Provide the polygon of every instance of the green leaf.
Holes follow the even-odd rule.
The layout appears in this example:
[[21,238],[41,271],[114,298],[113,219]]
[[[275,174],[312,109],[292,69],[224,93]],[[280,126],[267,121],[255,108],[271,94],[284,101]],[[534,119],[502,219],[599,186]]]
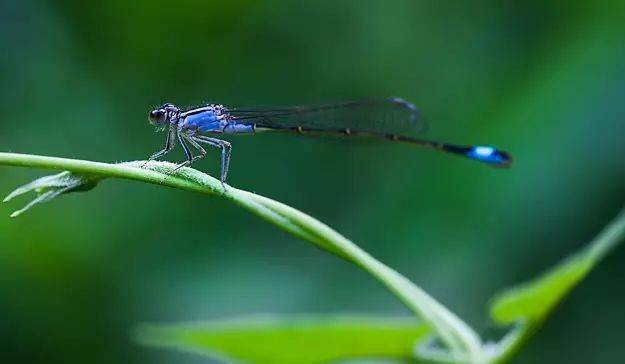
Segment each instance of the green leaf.
[[268,316],[255,316],[246,318],[181,325],[143,325],[136,332],[136,339],[148,346],[172,348],[205,355],[210,357],[257,363],[317,363],[354,358],[385,358],[406,360],[414,357],[415,345],[426,339],[429,329],[414,319],[401,318],[347,317],[304,317],[287,319]]
[[507,290],[501,293],[494,298],[491,308],[491,315],[496,322],[503,324],[508,324],[521,320],[529,322],[541,321],[566,295],[574,287],[595,267],[604,256],[625,238],[625,212],[621,212],[589,245],[580,252],[572,256],[532,281]]
[[73,174],[67,171],[58,174],[49,176],[42,177],[16,189],[7,196],[2,202],[6,202],[16,197],[32,191],[36,193],[37,197],[30,202],[23,208],[12,213],[10,217],[16,217],[38,204],[47,202],[65,193],[90,190],[96,186],[100,178],[94,177],[89,177]]
[[595,239],[579,252],[571,256],[545,273],[528,282],[506,290],[495,296],[491,305],[491,316],[495,322],[503,325],[512,324],[518,324],[507,337],[501,341],[496,349],[501,356],[499,360],[510,356],[547,317],[548,315],[585,276],[612,250],[625,239],[625,210],[623,210]]
[[521,319],[533,322],[542,320],[566,295],[576,284],[584,278],[593,266],[594,261],[580,254],[561,263],[551,270],[531,281],[504,291],[494,298],[491,308],[491,315],[494,321],[501,324],[509,324],[514,323]]

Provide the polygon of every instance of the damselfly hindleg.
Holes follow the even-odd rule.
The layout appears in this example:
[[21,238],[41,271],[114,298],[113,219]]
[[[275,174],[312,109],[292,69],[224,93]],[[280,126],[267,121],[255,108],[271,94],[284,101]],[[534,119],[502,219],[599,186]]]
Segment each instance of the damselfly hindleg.
[[221,170],[220,179],[222,183],[225,183],[227,176],[229,165],[231,153],[231,144],[227,141],[215,138],[212,138],[200,135],[195,135],[188,138],[198,143],[204,143],[221,149]]

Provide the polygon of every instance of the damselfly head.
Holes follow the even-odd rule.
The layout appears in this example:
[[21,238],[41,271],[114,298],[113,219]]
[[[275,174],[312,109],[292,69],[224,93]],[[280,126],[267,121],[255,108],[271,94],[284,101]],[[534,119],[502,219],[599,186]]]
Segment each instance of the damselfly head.
[[160,107],[153,110],[149,112],[148,118],[151,124],[157,127],[164,127],[168,123],[174,122],[177,120],[180,110],[174,105],[170,103],[165,103]]

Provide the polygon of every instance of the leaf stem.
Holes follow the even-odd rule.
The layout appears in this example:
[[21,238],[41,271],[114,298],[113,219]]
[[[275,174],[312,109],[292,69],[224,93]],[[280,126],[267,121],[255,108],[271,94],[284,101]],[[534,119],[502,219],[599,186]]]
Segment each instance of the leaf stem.
[[144,182],[210,195],[217,195],[233,201],[269,222],[294,235],[355,264],[370,274],[380,282],[405,305],[437,333],[450,351],[450,356],[459,362],[483,363],[485,359],[480,338],[468,325],[419,287],[397,272],[374,258],[356,245],[326,225],[308,215],[281,203],[259,195],[222,184],[216,179],[191,168],[184,168],[174,175],[166,174],[172,170],[173,164],[164,162],[152,162],[145,168],[140,168],[145,161],[126,162],[117,164],[110,164],[90,161],[13,153],[0,153],[0,165],[6,165],[68,171],[95,177],[113,177]]

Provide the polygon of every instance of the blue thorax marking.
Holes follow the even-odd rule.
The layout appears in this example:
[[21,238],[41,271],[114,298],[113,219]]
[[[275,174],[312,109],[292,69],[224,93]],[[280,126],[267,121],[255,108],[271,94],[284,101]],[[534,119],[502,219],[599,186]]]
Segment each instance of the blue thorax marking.
[[181,114],[179,124],[180,130],[196,130],[202,133],[225,133],[229,134],[242,133],[250,133],[254,131],[254,126],[251,124],[241,124],[229,117],[225,108],[219,105],[215,106],[211,105],[204,107],[190,110]]

